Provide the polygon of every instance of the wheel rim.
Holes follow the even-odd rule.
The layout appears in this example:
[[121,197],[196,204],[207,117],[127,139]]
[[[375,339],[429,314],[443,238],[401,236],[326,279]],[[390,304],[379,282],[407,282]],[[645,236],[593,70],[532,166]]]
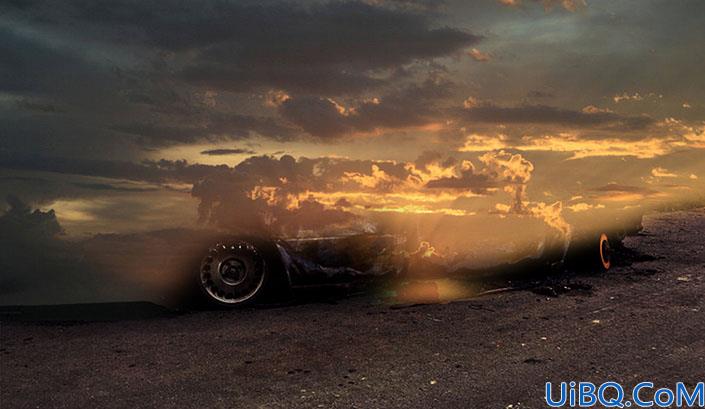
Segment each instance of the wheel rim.
[[236,286],[242,283],[247,279],[248,273],[248,268],[244,261],[239,258],[232,257],[234,258],[229,258],[221,262],[219,266],[220,276],[224,283],[230,286]]
[[200,268],[200,282],[202,290],[213,300],[219,303],[232,305],[242,303],[251,299],[258,293],[264,282],[266,271],[263,258],[259,254],[254,246],[248,243],[240,242],[233,244],[217,244],[202,261]]
[[608,270],[611,266],[611,251],[607,235],[603,233],[600,237],[599,247],[600,253],[600,259],[603,269]]

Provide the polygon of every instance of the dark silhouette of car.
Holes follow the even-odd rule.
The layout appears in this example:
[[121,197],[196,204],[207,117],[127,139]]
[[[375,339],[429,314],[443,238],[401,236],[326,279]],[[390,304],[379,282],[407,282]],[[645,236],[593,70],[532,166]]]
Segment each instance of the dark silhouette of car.
[[[279,238],[245,234],[239,235],[225,234],[212,241],[199,263],[195,281],[200,296],[210,304],[225,307],[249,305],[270,295],[294,288],[315,285],[337,284],[368,280],[455,277],[490,277],[504,275],[524,275],[540,272],[588,269],[596,271],[608,271],[614,262],[613,248],[619,246],[625,237],[641,230],[641,212],[622,212],[606,217],[595,216],[575,221],[568,236],[548,227],[521,249],[494,258],[477,267],[458,262],[459,256],[440,255],[428,241],[410,239],[408,234],[353,233],[330,236],[320,236],[297,238]],[[482,251],[494,249],[499,245],[478,240],[473,247]]]

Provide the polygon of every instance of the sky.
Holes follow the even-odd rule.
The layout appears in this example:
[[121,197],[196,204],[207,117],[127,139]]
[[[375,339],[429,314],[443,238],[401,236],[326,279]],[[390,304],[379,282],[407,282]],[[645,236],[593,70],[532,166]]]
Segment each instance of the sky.
[[456,218],[480,225],[479,218],[503,218],[511,214],[540,218],[549,224],[594,210],[642,207],[701,198],[705,183],[705,2],[698,0],[479,0],[475,1],[385,0],[293,2],[281,1],[69,1],[13,0],[0,3],[0,195],[10,198],[0,209],[50,216],[65,239],[80,239],[108,233],[125,234],[177,227],[217,226],[293,235],[339,227],[374,230],[375,216],[401,217],[409,214]]

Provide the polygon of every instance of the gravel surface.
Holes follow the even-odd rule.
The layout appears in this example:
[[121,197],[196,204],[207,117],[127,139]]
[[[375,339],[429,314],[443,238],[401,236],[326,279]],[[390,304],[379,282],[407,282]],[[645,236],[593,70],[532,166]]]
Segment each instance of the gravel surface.
[[545,381],[586,380],[601,383],[609,379],[631,385],[646,380],[667,387],[680,380],[692,385],[705,378],[705,210],[655,215],[646,219],[644,234],[626,239],[627,246],[635,251],[635,261],[603,275],[579,275],[566,280],[561,291],[541,289],[494,294],[473,300],[443,304],[392,307],[363,296],[340,299],[335,303],[313,302],[281,307],[231,311],[209,311],[106,322],[22,322],[5,317],[0,327],[0,408],[108,408],[115,407],[242,408],[252,407],[275,408],[319,407],[352,408],[544,408],[543,395]]

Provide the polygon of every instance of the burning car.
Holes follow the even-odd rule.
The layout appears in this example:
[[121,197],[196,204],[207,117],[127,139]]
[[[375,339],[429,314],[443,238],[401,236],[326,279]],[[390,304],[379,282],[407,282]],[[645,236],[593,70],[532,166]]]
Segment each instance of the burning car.
[[[195,274],[198,291],[209,302],[222,306],[236,306],[251,303],[281,289],[331,283],[335,284],[368,280],[399,280],[453,277],[476,280],[486,276],[521,275],[581,268],[609,269],[613,263],[611,251],[628,234],[639,230],[641,214],[612,203],[602,203],[600,196],[589,190],[580,195],[543,196],[555,199],[552,205],[530,196],[527,189],[535,166],[520,154],[501,150],[483,153],[473,160],[469,158],[457,159],[432,152],[423,153],[415,162],[354,160],[334,158],[252,157],[220,175],[207,178],[194,185],[191,194],[200,199],[199,218],[225,230],[223,234],[207,243],[200,252]],[[586,203],[573,203],[571,211],[564,211],[563,204],[583,197]]]
[[[619,212],[575,220],[560,226],[532,217],[488,215],[483,222],[496,226],[494,230],[483,227],[472,229],[480,223],[476,217],[464,225],[463,219],[446,216],[432,219],[415,217],[412,224],[408,219],[390,223],[390,217],[385,217],[386,227],[380,232],[344,232],[336,235],[300,237],[269,237],[225,234],[212,242],[200,261],[195,281],[201,296],[210,303],[222,307],[233,307],[251,304],[271,294],[306,286],[384,280],[430,279],[448,277],[477,280],[484,277],[523,276],[580,269],[608,271],[614,262],[612,249],[619,246],[625,237],[641,230],[641,212]],[[399,228],[399,226],[415,225],[415,229]],[[521,223],[523,228],[506,229]],[[457,231],[458,235],[449,235],[448,231]],[[497,234],[486,235],[489,230]],[[434,226],[431,230],[423,224]]]

